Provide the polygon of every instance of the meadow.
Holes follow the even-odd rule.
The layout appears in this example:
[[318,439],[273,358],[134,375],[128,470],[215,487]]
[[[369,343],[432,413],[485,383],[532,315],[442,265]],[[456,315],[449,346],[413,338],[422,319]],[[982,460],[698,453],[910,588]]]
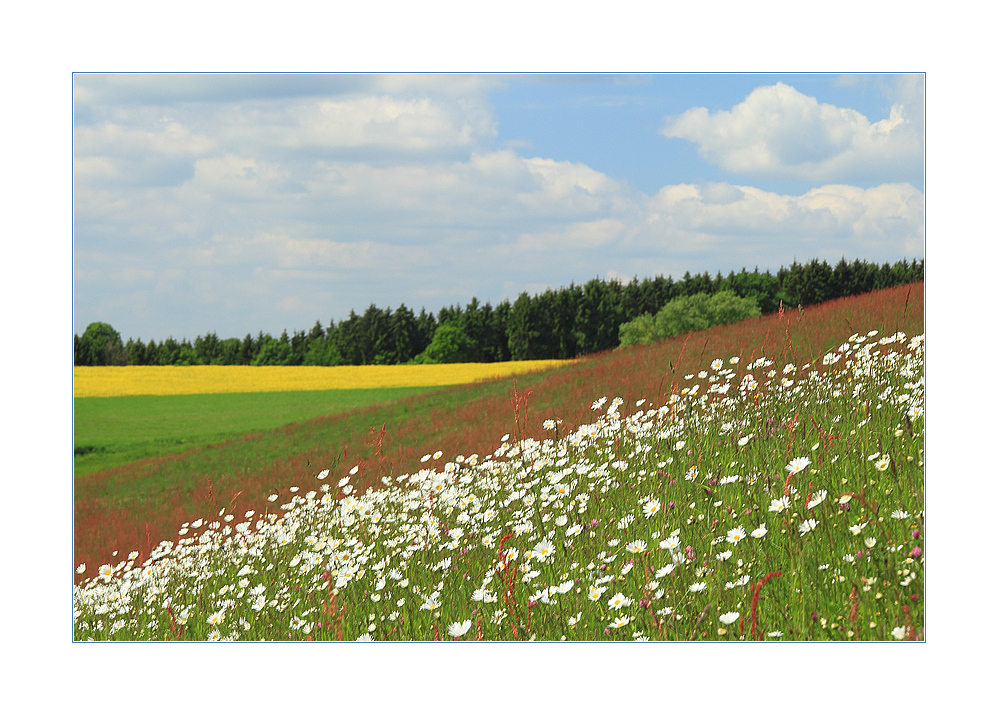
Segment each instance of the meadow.
[[432,392],[433,387],[396,387],[383,388],[174,395],[132,395],[113,397],[74,397],[74,475],[78,476],[114,468],[138,461],[206,447],[254,433],[278,429],[289,424],[378,404],[393,402],[409,396]]
[[134,462],[198,449],[257,432],[276,429],[293,423],[398,400],[411,395],[424,394],[444,385],[468,384],[550,368],[562,363],[551,360],[508,363],[402,366],[349,366],[327,367],[174,366],[74,367],[74,476],[108,470]]
[[[687,335],[661,344],[600,355],[551,372],[472,388],[452,388],[393,407],[391,431],[385,406],[355,414],[353,431],[337,429],[338,442],[309,450],[347,417],[324,418],[285,430],[284,456],[271,455],[277,470],[244,472],[222,490],[208,485],[170,538],[134,545],[100,565],[80,563],[74,595],[74,637],[125,639],[648,639],[923,639],[922,395],[921,284]],[[261,499],[229,498],[229,487],[248,487],[253,478],[268,493]],[[134,472],[102,478],[108,495],[136,480]]]

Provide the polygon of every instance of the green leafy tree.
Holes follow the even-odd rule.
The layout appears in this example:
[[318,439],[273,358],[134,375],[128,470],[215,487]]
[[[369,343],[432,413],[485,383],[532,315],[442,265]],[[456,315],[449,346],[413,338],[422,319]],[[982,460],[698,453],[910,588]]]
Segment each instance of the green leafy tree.
[[646,314],[620,326],[620,345],[648,344],[674,336],[715,326],[735,322],[760,315],[761,311],[753,298],[740,298],[734,292],[724,290],[714,294],[698,293],[691,296],[680,296],[667,303],[656,315]]
[[619,337],[621,346],[640,344],[648,344],[664,338],[657,335],[655,329],[655,315],[648,313],[639,316],[633,320],[622,324],[619,329]]
[[255,366],[282,365],[286,365],[292,356],[292,349],[285,330],[282,336],[284,339],[275,339],[268,334],[264,334],[261,346],[251,364]]
[[176,359],[172,364],[180,366],[200,365],[198,356],[194,348],[186,338],[180,344]]
[[197,336],[194,341],[193,348],[196,358],[196,362],[191,364],[198,364],[207,365],[212,364],[216,357],[220,352],[220,342],[215,332],[211,332],[203,336]]
[[574,330],[578,354],[588,354],[615,348],[619,343],[619,327],[622,323],[621,286],[616,282],[606,282],[594,278],[584,285],[582,295],[578,302]]
[[229,338],[221,341],[220,340],[219,349],[211,364],[222,365],[238,365],[241,346],[241,341],[237,338]]
[[472,341],[457,322],[451,322],[439,326],[436,330],[432,341],[424,352],[412,359],[411,364],[433,364],[473,362],[475,357],[476,347]]
[[120,334],[109,324],[101,322],[95,322],[88,325],[79,341],[79,364],[89,366],[128,365],[128,354],[122,342]]
[[536,352],[542,329],[533,310],[532,300],[528,293],[522,292],[513,304],[507,321],[508,333],[508,343],[511,360],[515,361],[536,359]]

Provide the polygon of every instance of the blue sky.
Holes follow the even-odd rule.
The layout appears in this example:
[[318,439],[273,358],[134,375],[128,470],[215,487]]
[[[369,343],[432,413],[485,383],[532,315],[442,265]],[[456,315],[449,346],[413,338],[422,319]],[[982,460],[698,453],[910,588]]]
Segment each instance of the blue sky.
[[74,333],[96,320],[109,322],[126,338],[190,338],[213,331],[223,337],[301,329],[361,312],[370,304],[437,311],[441,306],[500,300],[590,280],[778,267],[799,259],[896,261],[924,257],[924,79],[922,75],[747,74],[559,75],[333,74],[75,74],[73,79]]

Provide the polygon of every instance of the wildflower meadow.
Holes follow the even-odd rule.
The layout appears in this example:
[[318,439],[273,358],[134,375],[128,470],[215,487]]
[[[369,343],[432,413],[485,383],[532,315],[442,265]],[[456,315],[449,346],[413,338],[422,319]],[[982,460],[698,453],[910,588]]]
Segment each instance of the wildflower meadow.
[[489,454],[425,454],[420,469],[404,474],[380,474],[378,488],[360,488],[357,465],[315,474],[313,487],[292,486],[271,495],[266,510],[221,509],[180,525],[175,541],[164,540],[139,563],[135,550],[106,564],[80,564],[73,598],[74,640],[517,640],[521,641],[768,640],[924,640],[924,338],[872,330],[854,333],[822,357],[804,364],[718,355],[705,369],[685,375],[665,393],[627,402],[610,394],[591,403],[592,421],[570,430],[556,416],[544,421],[545,439],[524,436],[520,412],[526,397],[513,390],[513,431],[498,435]]

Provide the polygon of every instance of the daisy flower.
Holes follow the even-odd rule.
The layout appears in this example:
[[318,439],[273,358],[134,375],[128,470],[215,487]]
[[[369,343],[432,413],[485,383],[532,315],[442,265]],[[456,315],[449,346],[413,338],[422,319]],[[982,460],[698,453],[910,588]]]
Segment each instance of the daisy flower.
[[689,587],[689,591],[694,593],[702,591],[706,588],[706,582],[696,582]]
[[751,536],[758,539],[763,537],[769,532],[764,523],[757,528],[751,532]]
[[613,621],[610,625],[611,628],[618,629],[623,627],[627,625],[630,621],[629,616],[623,615]]
[[726,541],[729,543],[735,544],[746,538],[746,530],[740,526],[727,531]]
[[608,600],[608,605],[611,610],[618,610],[623,607],[631,605],[633,600],[625,596],[621,593],[617,593]]
[[207,620],[208,624],[213,625],[219,624],[224,621],[225,613],[224,615],[224,609],[213,613],[209,616]]
[[897,510],[891,513],[891,518],[895,519],[900,520],[906,519],[910,517],[910,513],[906,511],[902,510]]
[[641,540],[636,540],[626,545],[626,550],[631,553],[637,554],[641,553],[645,550],[647,545],[645,541]]
[[453,637],[458,638],[466,634],[470,628],[472,623],[470,619],[459,622],[451,623],[448,627],[448,634]]
[[819,504],[824,501],[827,496],[827,490],[820,490],[813,494],[810,500],[807,505],[807,509],[811,509]]
[[778,499],[773,499],[769,507],[770,512],[780,513],[790,508],[790,501],[788,497],[785,496]]
[[889,467],[890,463],[890,456],[886,454],[878,460],[877,460],[874,466],[879,471],[885,471]]
[[736,587],[744,586],[750,582],[750,577],[747,573],[733,582],[728,582],[725,584],[725,588],[730,590]]
[[739,619],[740,613],[736,611],[734,612],[728,612],[723,614],[719,617],[719,621],[725,625],[729,625],[733,623]]
[[799,457],[792,460],[785,468],[791,475],[795,475],[799,473],[809,466],[811,463],[810,459],[806,457]]
[[566,594],[571,591],[575,584],[575,580],[569,580],[562,583],[556,587],[552,587],[552,591],[556,591],[561,594]]
[[801,535],[808,533],[816,528],[819,522],[818,522],[812,518],[805,521],[801,524],[799,528]]
[[643,512],[646,518],[649,518],[661,510],[661,502],[656,499],[652,499],[645,504],[643,508]]
[[671,536],[660,542],[659,546],[663,549],[667,549],[671,551],[674,551],[679,548],[681,544],[679,538],[675,536]]
[[667,565],[657,570],[655,574],[657,578],[662,578],[670,574],[675,568],[675,564],[667,564]]
[[600,586],[590,586],[588,593],[588,599],[595,602],[599,600],[606,589],[606,587]]

